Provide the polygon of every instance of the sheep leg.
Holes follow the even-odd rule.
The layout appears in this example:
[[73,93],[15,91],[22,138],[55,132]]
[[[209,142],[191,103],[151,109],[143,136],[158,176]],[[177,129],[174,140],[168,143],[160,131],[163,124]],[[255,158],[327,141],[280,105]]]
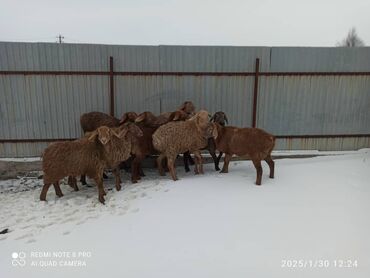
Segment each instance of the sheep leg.
[[133,160],[131,166],[132,164],[131,179],[132,183],[136,183],[141,179],[140,175],[141,165],[141,161],[142,161],[144,157],[140,156],[135,156],[135,158]]
[[220,152],[217,158],[216,165],[216,166],[219,170],[219,163],[221,158],[223,154],[223,152]]
[[187,152],[183,154],[183,162],[184,164],[185,172],[189,172],[190,171],[189,164],[189,157],[191,157],[189,153],[188,155],[188,152]]
[[117,191],[120,191],[121,189],[121,184],[122,180],[121,182],[120,171],[119,166],[115,166],[117,167],[114,167],[112,171],[114,176],[115,176],[115,186]]
[[77,184],[77,180],[75,176],[69,176],[68,179],[68,185],[70,185],[74,190],[75,191],[79,191]]
[[157,165],[159,172],[160,176],[165,176],[165,173],[163,167],[162,162],[165,157],[165,155],[164,154],[160,154],[157,159]]
[[224,162],[223,167],[221,171],[221,173],[228,173],[228,171],[229,163],[232,157],[233,156],[229,154],[225,154]]
[[210,153],[212,157],[214,164],[216,172],[217,171],[218,171],[220,170],[217,157],[215,153],[215,150],[209,150]]
[[86,179],[86,175],[81,175],[80,181],[83,185],[87,185]]
[[195,163],[194,159],[192,158],[189,152],[188,153],[188,157],[189,163],[190,165],[194,165]]
[[199,151],[196,151],[195,153],[194,151],[194,155],[196,159],[195,161],[196,163],[195,169],[197,169],[195,173],[198,174],[204,174],[203,168],[202,157]]
[[265,159],[265,160],[268,165],[270,169],[270,173],[269,177],[272,178],[274,178],[274,162],[271,157],[271,155],[268,155]]
[[49,184],[44,184],[40,195],[40,200],[42,201],[46,201],[46,196],[49,188],[51,184],[52,183],[47,183]]
[[211,139],[208,139],[208,146],[207,148],[212,157],[214,164],[216,172],[220,170],[216,154],[216,147],[215,142],[213,138],[209,138]]
[[262,171],[261,161],[256,159],[254,159],[252,160],[257,172],[256,185],[261,185],[262,174],[263,170]]
[[103,178],[101,177],[96,177],[94,178],[96,185],[97,183],[98,191],[98,195],[99,201],[103,204],[105,204],[105,200],[104,197],[106,194],[106,193],[103,186]]
[[142,177],[146,176],[145,175],[145,173],[144,173],[142,168],[142,164],[140,163],[139,167],[138,165],[139,169],[139,178]]
[[174,167],[176,156],[175,158],[171,157],[167,157],[167,163],[171,176],[174,181],[178,180],[177,175],[176,177],[176,172],[175,165]]
[[[58,180],[57,182],[53,183],[54,188],[57,196],[60,197],[64,196],[63,195],[63,194],[60,187],[59,182]],[[74,179],[76,182],[75,176]]]

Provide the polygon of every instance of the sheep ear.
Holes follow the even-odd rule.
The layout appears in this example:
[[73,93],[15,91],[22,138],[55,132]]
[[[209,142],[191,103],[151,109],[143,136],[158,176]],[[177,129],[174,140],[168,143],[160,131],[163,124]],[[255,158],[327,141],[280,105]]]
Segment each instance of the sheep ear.
[[135,121],[136,122],[141,122],[146,118],[146,114],[144,113],[143,113],[137,117]]
[[96,131],[91,132],[89,137],[88,138],[89,141],[95,141],[96,137],[98,134],[99,133],[95,130]]
[[178,109],[179,110],[184,110],[187,103],[188,102],[184,102]]
[[171,113],[171,114],[169,118],[170,121],[175,121],[179,120],[180,116],[179,113],[175,112]]
[[226,114],[224,114],[226,123],[228,124],[228,120]]
[[122,129],[119,133],[119,134],[114,133],[114,135],[121,139],[122,138],[127,134],[128,130],[129,129],[126,128]]
[[209,121],[212,122],[214,121],[214,114],[210,119]]
[[127,121],[128,117],[127,113],[125,113],[122,117],[119,124],[120,124],[120,125],[125,123]]

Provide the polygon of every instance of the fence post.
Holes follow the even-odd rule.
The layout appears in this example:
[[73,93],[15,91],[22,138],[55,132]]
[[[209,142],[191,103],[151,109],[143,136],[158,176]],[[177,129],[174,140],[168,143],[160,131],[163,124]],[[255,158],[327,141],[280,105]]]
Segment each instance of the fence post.
[[110,56],[109,61],[109,66],[110,70],[109,75],[109,82],[110,96],[109,100],[110,106],[110,115],[113,116],[115,115],[114,110],[115,105],[114,100],[114,80],[113,63],[113,58],[114,57]]
[[253,100],[253,104],[252,127],[256,127],[257,109],[258,88],[259,70],[259,58],[256,58],[255,67],[255,72],[254,87]]

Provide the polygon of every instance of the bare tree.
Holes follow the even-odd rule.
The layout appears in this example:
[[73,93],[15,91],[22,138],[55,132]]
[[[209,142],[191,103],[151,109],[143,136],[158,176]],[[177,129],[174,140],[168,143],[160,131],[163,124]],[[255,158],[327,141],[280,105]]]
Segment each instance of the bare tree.
[[356,27],[354,27],[350,29],[346,37],[341,41],[337,43],[337,46],[342,47],[361,47],[365,46],[365,44],[363,40],[359,37],[355,28]]

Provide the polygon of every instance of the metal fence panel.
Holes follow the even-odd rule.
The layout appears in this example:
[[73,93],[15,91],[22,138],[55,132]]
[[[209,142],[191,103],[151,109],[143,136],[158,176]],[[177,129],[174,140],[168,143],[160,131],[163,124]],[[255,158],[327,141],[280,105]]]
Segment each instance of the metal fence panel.
[[370,47],[358,47],[354,48],[342,47],[271,47],[271,64],[270,71],[273,72],[353,72],[370,71]]
[[206,109],[212,114],[218,111],[224,111],[228,117],[230,125],[250,126],[252,114],[252,99],[253,77],[248,77],[234,76],[230,77],[226,76],[188,76],[184,77],[174,76],[163,76],[162,103],[162,112],[168,111],[172,111],[178,107],[184,101],[189,100],[193,101],[197,109]]
[[116,117],[121,117],[122,113],[133,111],[139,113],[146,111],[150,111],[156,114],[160,114],[161,81],[162,77],[158,76],[117,76],[115,79],[115,105]]
[[0,76],[0,127],[0,138],[5,139],[27,139],[50,138],[73,138],[81,136],[79,118],[82,113],[93,111],[100,111],[107,112],[108,108],[108,82],[107,77],[97,76],[27,76],[13,75],[11,76]]
[[259,57],[261,60],[260,68],[264,71],[269,71],[270,51],[268,47],[246,47],[212,46],[160,46],[160,62],[161,70],[167,72],[249,72],[254,72],[255,68],[255,59]]
[[369,94],[370,82],[370,76],[322,76],[318,77],[304,76],[294,77],[286,76],[284,77],[261,77],[259,92],[257,125],[276,135],[310,135],[319,134],[323,135],[338,134],[361,134],[370,133],[370,98]]

